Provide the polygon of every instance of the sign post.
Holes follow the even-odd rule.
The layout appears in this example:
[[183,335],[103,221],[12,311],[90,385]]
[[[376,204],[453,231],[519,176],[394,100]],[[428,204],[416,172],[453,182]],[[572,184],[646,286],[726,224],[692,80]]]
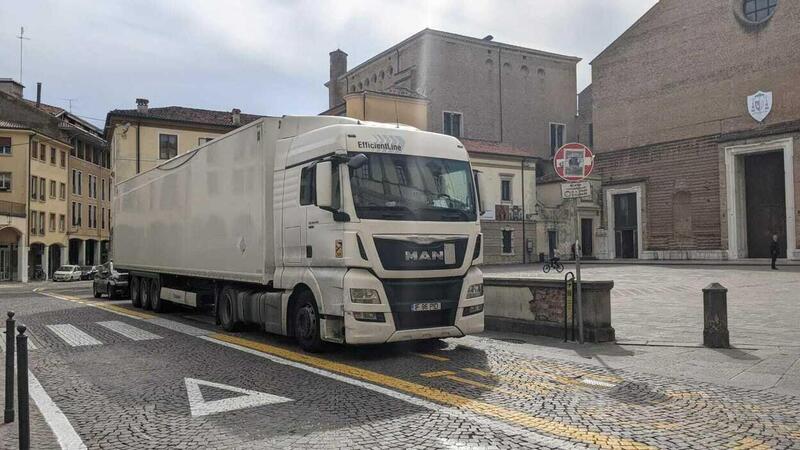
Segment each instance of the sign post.
[[583,180],[590,175],[594,167],[594,155],[588,147],[579,143],[569,143],[562,146],[554,155],[553,162],[556,173],[567,182],[562,184],[562,199],[573,199],[574,214],[575,218],[574,231],[575,239],[574,243],[576,268],[575,275],[575,283],[576,287],[575,302],[578,327],[578,337],[580,345],[584,343],[584,328],[582,312],[582,296],[580,263],[582,250],[580,243],[580,220],[578,208],[579,199],[591,195],[591,185]]

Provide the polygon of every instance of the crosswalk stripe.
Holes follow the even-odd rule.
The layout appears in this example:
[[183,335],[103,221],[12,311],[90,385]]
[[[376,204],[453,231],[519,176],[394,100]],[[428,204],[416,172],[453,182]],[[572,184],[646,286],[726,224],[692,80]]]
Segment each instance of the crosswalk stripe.
[[58,324],[54,325],[47,325],[47,328],[63,340],[69,345],[73,347],[97,345],[102,345],[103,343],[70,324]]
[[[0,328],[0,351],[5,352],[6,341],[5,328]],[[38,348],[31,337],[28,331],[28,350],[35,350]],[[16,337],[16,332],[15,335]]]
[[161,339],[161,336],[155,334],[120,321],[106,321],[102,322],[96,322],[100,325],[112,331],[130,339],[136,341]]

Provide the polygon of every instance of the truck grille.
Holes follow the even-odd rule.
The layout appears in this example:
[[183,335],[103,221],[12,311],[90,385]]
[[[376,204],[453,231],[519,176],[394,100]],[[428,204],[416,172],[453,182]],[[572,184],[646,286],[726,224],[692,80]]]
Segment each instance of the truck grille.
[[468,238],[455,238],[438,241],[427,244],[422,244],[405,240],[381,238],[375,237],[374,242],[383,267],[388,270],[434,270],[460,268],[464,260]]
[[[439,278],[427,280],[384,280],[383,284],[393,316],[397,330],[404,330],[450,326],[454,325],[459,298],[463,282],[462,278]],[[414,303],[441,302],[443,309],[436,311],[411,311]]]

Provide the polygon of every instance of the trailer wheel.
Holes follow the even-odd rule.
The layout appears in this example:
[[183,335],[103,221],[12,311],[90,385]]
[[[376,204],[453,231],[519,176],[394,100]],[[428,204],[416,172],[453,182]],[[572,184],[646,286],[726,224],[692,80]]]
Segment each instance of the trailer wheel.
[[140,278],[136,276],[131,276],[130,283],[130,293],[132,306],[136,308],[141,308],[140,285]]
[[160,295],[161,284],[159,279],[153,279],[150,283],[150,303],[151,309],[155,312],[160,313],[165,311],[166,307],[166,302],[161,300]]
[[321,352],[324,348],[324,344],[320,336],[320,322],[315,300],[313,294],[309,291],[304,291],[299,294],[297,301],[297,306],[294,312],[294,331],[295,337],[303,350],[313,353]]
[[148,278],[142,277],[140,280],[140,291],[141,307],[146,310],[150,309],[151,302],[150,299],[150,283]]
[[234,308],[237,292],[234,288],[227,286],[220,292],[219,302],[217,309],[219,322],[223,329],[226,331],[232,332],[237,331],[239,323],[235,321]]

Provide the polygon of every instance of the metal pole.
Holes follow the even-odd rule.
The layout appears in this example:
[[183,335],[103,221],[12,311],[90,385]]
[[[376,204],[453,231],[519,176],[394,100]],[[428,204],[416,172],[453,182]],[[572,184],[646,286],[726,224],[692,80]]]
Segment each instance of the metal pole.
[[576,295],[577,311],[578,331],[579,343],[584,344],[584,327],[582,311],[582,300],[581,277],[580,260],[581,262],[580,235],[580,220],[578,212],[578,206],[579,198],[574,198],[575,214],[575,234],[576,238],[575,242],[576,274]]
[[13,318],[15,313],[9,310],[5,328],[6,338],[6,342],[5,346],[6,352],[5,392],[4,423],[9,423],[14,421],[14,383],[15,371],[14,367],[15,349],[15,322]]
[[27,341],[28,337],[24,334],[26,330],[25,325],[20,325],[17,329],[19,333],[17,337],[17,342],[18,396],[19,422],[19,448],[22,450],[30,450],[30,445],[29,403],[28,380],[28,354]]

